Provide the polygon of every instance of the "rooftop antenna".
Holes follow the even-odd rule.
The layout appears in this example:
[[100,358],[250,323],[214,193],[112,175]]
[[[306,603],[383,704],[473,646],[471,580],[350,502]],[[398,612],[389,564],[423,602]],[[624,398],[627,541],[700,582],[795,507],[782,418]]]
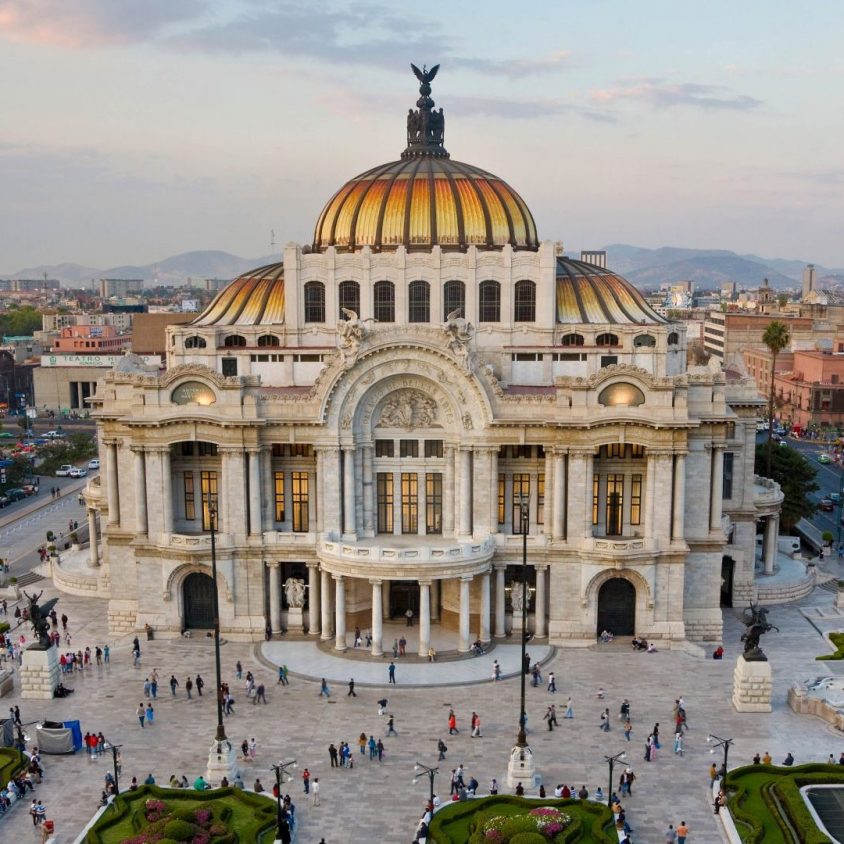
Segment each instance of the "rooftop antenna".
[[270,234],[270,247],[271,251],[274,251],[275,245],[276,245],[274,229],[271,229]]

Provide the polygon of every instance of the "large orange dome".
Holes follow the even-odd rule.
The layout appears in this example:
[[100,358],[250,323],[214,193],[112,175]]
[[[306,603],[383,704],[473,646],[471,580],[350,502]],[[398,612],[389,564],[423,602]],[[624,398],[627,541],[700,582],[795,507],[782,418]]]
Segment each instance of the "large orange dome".
[[516,249],[537,250],[538,242],[534,220],[524,200],[503,180],[477,167],[451,160],[444,146],[444,117],[442,109],[434,110],[430,84],[439,67],[421,70],[412,66],[421,84],[417,110],[409,110],[407,118],[407,147],[399,160],[373,168],[353,178],[337,191],[320,213],[313,239],[313,250],[322,251],[331,246],[343,251],[353,251],[367,245],[378,252],[403,246],[410,250],[427,250],[436,245],[446,250],[463,250],[473,245],[483,249],[494,249],[509,245]]

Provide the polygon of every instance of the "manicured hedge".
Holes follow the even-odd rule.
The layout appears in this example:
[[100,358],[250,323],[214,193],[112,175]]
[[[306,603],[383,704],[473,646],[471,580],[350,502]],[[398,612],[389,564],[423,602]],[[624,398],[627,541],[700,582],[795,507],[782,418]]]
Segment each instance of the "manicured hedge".
[[4,786],[16,774],[25,767],[28,761],[26,757],[16,748],[0,748],[0,782]]
[[826,654],[816,657],[816,660],[840,660],[844,659],[844,633],[830,633],[829,638],[831,642],[837,649],[831,654]]

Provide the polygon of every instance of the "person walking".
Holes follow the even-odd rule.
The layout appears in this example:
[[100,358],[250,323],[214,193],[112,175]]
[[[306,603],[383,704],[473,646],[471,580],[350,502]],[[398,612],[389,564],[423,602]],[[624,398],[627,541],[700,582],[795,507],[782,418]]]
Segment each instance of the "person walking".
[[689,832],[688,827],[686,823],[683,819],[676,829],[677,837],[677,844],[686,844],[686,840]]
[[556,693],[555,675],[553,671],[550,671],[548,677],[548,682],[547,689],[549,693]]
[[201,676],[197,673],[195,681],[195,687],[199,696],[202,697],[202,690],[204,687],[204,681]]
[[632,739],[630,738],[632,731],[632,724],[628,717],[623,726],[623,730],[625,738],[628,742]]
[[605,708],[601,715],[600,725],[600,729],[605,732],[609,732],[611,728],[610,727],[610,723],[609,710]]
[[151,703],[149,703],[146,708],[146,712],[145,712],[147,724],[152,725],[154,721],[155,715],[153,707]]
[[139,703],[136,712],[141,728],[145,728],[145,709],[142,703]]
[[265,686],[263,682],[262,682],[257,685],[255,693],[255,697],[253,699],[253,704],[255,704],[259,701],[266,705],[267,703],[265,692]]
[[103,661],[106,665],[110,663],[110,647],[107,643],[103,647]]
[[565,713],[564,714],[564,718],[571,719],[573,718],[573,708],[572,699],[570,695],[567,700]]
[[314,778],[313,789],[313,806],[320,806],[319,799],[320,787],[319,782],[319,778]]
[[395,664],[391,661],[388,667],[388,684],[396,684],[395,675]]
[[472,715],[472,728],[471,737],[482,737],[481,730],[481,721],[480,717],[477,713],[473,712]]
[[178,681],[175,677],[175,675],[171,675],[169,682],[170,687],[172,696],[176,696],[176,690],[179,685]]
[[672,824],[669,824],[668,828],[665,834],[665,844],[676,844],[677,838],[677,834]]
[[349,690],[346,696],[351,696],[356,697],[355,686],[355,682],[353,678],[351,678],[348,684]]
[[548,731],[553,731],[553,726],[554,722],[551,716],[551,707],[549,706],[544,714],[543,718],[548,724]]
[[242,677],[242,665],[239,659],[238,661],[237,659],[235,669],[236,679],[241,681]]
[[683,735],[682,729],[678,731],[675,735],[674,744],[674,753],[677,755],[684,756]]
[[391,735],[399,735],[395,729],[394,724],[394,717],[391,713],[388,720],[387,729],[387,738]]
[[456,725],[456,716],[453,709],[450,709],[448,716],[448,727],[449,735],[459,734],[459,731]]
[[438,741],[438,761],[444,761],[446,758],[446,753],[448,749],[441,737]]
[[302,776],[304,792],[307,796],[310,792],[310,773],[307,767],[303,771]]
[[185,686],[188,700],[192,699],[193,682],[190,676],[186,679]]
[[327,699],[330,695],[329,688],[326,679],[322,677],[321,682],[321,687],[319,695],[320,697],[325,696]]
[[493,663],[493,678],[496,682],[501,679],[501,671],[500,664],[496,658]]
[[336,747],[332,742],[328,749],[330,760],[330,767],[339,767],[338,752]]

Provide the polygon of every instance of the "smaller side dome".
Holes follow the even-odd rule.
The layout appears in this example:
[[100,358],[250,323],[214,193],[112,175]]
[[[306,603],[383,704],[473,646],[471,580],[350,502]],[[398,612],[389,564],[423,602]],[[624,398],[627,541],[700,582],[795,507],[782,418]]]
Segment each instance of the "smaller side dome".
[[203,312],[190,324],[195,325],[258,325],[283,324],[285,307],[283,263],[276,263],[253,270],[237,278],[221,291],[217,295]]

